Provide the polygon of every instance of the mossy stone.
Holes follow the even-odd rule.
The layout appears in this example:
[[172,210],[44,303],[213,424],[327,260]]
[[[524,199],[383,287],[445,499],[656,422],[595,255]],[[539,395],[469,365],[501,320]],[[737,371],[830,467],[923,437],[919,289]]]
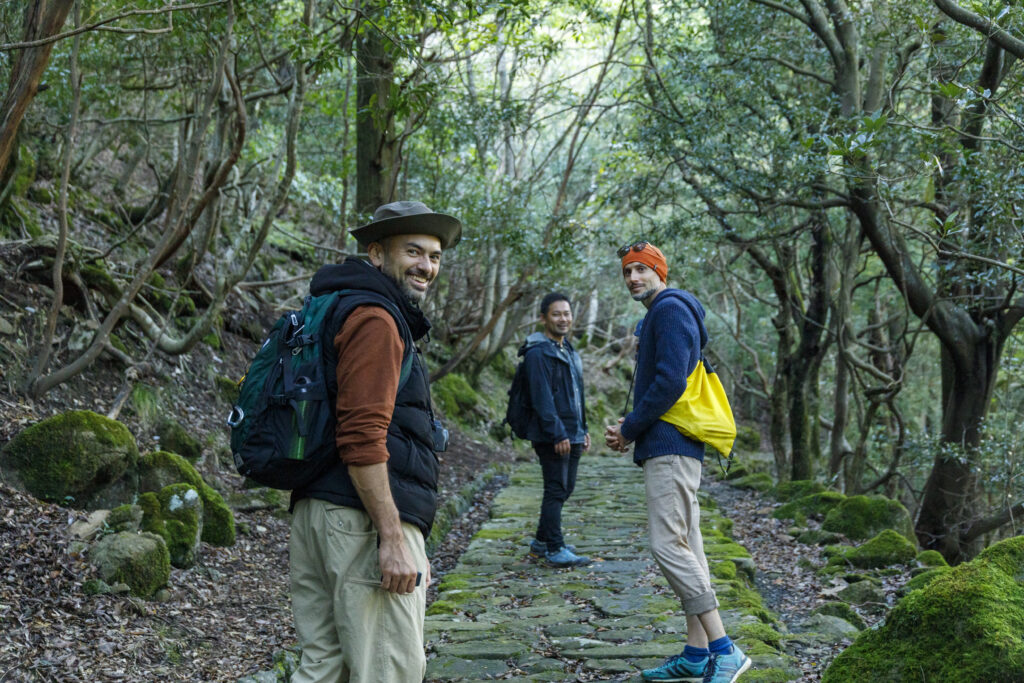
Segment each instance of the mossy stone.
[[[166,543],[172,565],[179,568],[189,568],[196,563],[201,535],[202,521],[202,502],[196,487],[189,484],[179,483],[165,487],[157,494],[148,493],[140,497],[140,504],[144,509],[143,530],[161,536]],[[157,500],[157,505],[153,506],[153,498]],[[141,501],[145,496],[146,502]]]
[[762,642],[777,650],[781,646],[782,634],[769,625],[758,622],[759,623],[744,623],[737,627],[736,634],[739,638],[746,639],[754,639]]
[[238,399],[240,391],[240,386],[237,381],[223,375],[219,375],[214,378],[214,387],[217,395],[228,405],[233,405]]
[[728,580],[737,578],[737,569],[736,564],[731,561],[727,560],[718,563],[713,566],[710,573],[715,577]]
[[761,445],[761,435],[759,430],[755,427],[744,425],[737,425],[737,433],[734,445],[735,450],[742,452],[755,452],[759,450]]
[[156,451],[142,457],[139,464],[139,491],[158,491],[171,484],[186,483],[196,488],[202,500],[203,519],[202,530],[202,540],[216,546],[227,547],[233,545],[236,539],[235,523],[232,511],[219,492],[208,485],[189,462],[177,454],[164,451]]
[[866,628],[866,624],[863,619],[850,605],[845,602],[828,602],[812,610],[811,614],[823,614],[840,618],[855,626],[858,630],[862,630]]
[[431,396],[434,403],[446,417],[453,418],[473,409],[480,403],[481,398],[464,377],[457,373],[449,373],[436,382],[431,384]]
[[170,419],[165,419],[156,427],[156,433],[160,439],[161,449],[180,455],[193,461],[198,460],[201,455],[202,447],[199,441],[195,438],[177,421]]
[[121,287],[113,278],[102,264],[94,263],[89,263],[84,265],[80,269],[80,274],[84,283],[91,288],[100,292],[109,298],[115,299],[121,296]]
[[837,564],[845,561],[855,566],[863,569],[878,568],[896,564],[905,564],[910,562],[916,557],[917,551],[916,547],[901,534],[891,529],[886,529],[862,545],[833,556],[829,564]]
[[762,472],[758,472],[746,476],[732,482],[732,485],[740,489],[753,490],[764,492],[773,488],[774,483],[770,475]]
[[106,525],[115,532],[129,531],[138,532],[141,528],[143,513],[141,506],[132,504],[126,504],[117,507],[110,511],[106,519]]
[[781,502],[786,502],[823,492],[827,489],[824,484],[811,480],[795,480],[779,483],[775,488],[774,493],[776,498]]
[[910,579],[902,588],[900,592],[905,595],[911,591],[924,588],[933,581],[951,570],[951,567],[937,567],[924,571]]
[[775,510],[773,516],[778,519],[798,519],[801,515],[805,520],[807,516],[819,516],[825,514],[845,500],[846,496],[839,492],[826,490],[822,492],[800,497],[786,503]]
[[949,565],[945,558],[937,550],[925,550],[918,554],[916,560],[918,564],[924,567],[948,567]]
[[4,478],[40,499],[83,509],[110,508],[133,498],[137,485],[135,469],[138,458],[138,449],[134,437],[123,424],[90,411],[71,411],[41,421],[21,431],[0,452],[0,465]]
[[835,544],[839,542],[841,538],[838,534],[817,529],[812,530],[808,529],[802,531],[795,535],[798,542],[810,545],[824,545]]
[[899,532],[909,541],[916,546],[916,539],[911,518],[907,510],[900,502],[881,496],[867,496],[859,495],[846,498],[828,512],[822,525],[822,530],[840,533],[855,541],[874,537],[884,529],[893,529]]
[[102,580],[108,584],[123,583],[128,585],[132,594],[141,597],[148,597],[167,584],[170,574],[170,565],[168,549],[164,540],[161,536],[149,533],[121,532],[104,536],[92,549],[90,553],[91,562],[96,566]]
[[947,680],[1004,683],[1019,681],[1024,670],[1024,536],[1017,536],[990,547],[973,560],[946,571],[922,589],[912,591],[891,610],[882,626],[862,632],[855,642],[835,659],[824,674],[823,683],[844,683],[848,681],[894,681]]

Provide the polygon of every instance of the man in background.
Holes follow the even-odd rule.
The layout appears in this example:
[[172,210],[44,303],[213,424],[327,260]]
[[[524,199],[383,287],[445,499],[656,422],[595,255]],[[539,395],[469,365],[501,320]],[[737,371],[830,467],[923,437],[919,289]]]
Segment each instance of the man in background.
[[574,490],[580,457],[591,446],[587,426],[581,359],[567,338],[573,322],[571,306],[567,296],[559,292],[551,292],[543,298],[540,307],[540,320],[544,331],[531,334],[520,349],[531,411],[526,437],[532,444],[541,466],[543,479],[543,494],[536,536],[531,543],[531,552],[557,567],[571,567],[588,563],[590,558],[575,554],[575,547],[565,543],[561,525],[562,508]]

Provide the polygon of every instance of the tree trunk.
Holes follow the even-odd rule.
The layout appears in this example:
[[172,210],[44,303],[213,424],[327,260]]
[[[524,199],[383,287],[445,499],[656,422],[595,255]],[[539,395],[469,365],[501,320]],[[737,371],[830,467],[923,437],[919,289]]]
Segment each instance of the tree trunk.
[[[7,170],[8,164],[17,144],[17,133],[29,105],[37,93],[40,81],[47,66],[54,43],[49,42],[42,45],[20,49],[12,68],[7,92],[0,107],[0,190],[10,179]],[[24,42],[36,41],[57,34],[64,23],[73,5],[75,0],[36,0],[27,6],[25,14]]]
[[[387,180],[395,160],[395,142],[393,132],[393,120],[389,111],[390,93],[393,77],[393,63],[387,53],[380,31],[368,23],[357,42],[356,55],[357,83],[356,165],[357,173],[355,210],[361,215],[370,214],[379,206],[393,200],[393,188],[389,188]],[[375,0],[368,0],[360,4],[367,17],[374,17],[381,11]]]

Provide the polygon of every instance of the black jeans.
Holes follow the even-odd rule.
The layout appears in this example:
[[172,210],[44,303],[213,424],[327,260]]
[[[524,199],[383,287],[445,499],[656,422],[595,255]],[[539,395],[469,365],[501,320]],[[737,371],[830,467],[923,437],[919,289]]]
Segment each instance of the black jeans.
[[545,543],[549,552],[555,552],[564,545],[564,541],[561,528],[561,513],[563,505],[573,492],[575,486],[579,461],[583,450],[583,444],[572,444],[569,455],[560,456],[555,453],[553,444],[538,444],[533,445],[542,469],[543,481],[543,495],[536,537],[538,541]]

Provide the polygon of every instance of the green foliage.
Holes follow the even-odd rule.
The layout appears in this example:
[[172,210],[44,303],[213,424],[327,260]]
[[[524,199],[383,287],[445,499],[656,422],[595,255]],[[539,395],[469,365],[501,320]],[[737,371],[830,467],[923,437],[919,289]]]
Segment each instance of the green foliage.
[[881,627],[864,632],[831,663],[823,678],[825,683],[867,680],[965,680],[1007,682],[1015,680],[1024,668],[1024,549],[1024,536],[1018,536],[991,547],[972,561],[947,570],[922,589],[911,592],[892,609]]

